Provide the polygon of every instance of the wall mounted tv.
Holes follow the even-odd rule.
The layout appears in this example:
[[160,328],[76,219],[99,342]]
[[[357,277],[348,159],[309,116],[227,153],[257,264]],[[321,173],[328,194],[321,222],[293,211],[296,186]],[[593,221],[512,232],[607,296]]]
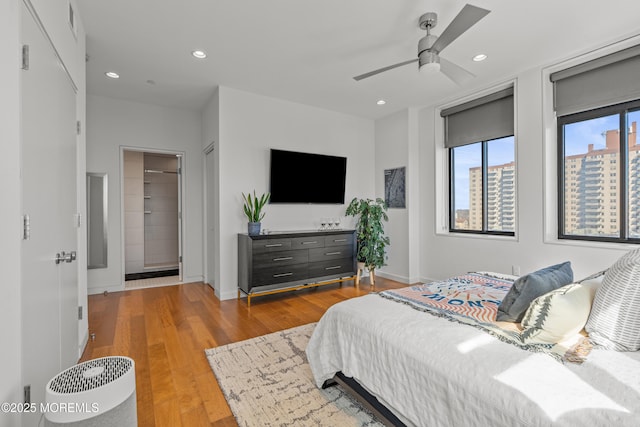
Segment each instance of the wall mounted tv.
[[335,156],[271,149],[270,172],[270,203],[311,204],[344,204],[347,157]]

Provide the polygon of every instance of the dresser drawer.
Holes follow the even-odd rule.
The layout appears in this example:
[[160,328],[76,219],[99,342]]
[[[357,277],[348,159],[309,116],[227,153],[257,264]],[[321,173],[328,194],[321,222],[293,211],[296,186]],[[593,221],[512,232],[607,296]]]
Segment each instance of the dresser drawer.
[[353,234],[341,234],[338,235],[325,236],[325,242],[324,246],[327,247],[335,246],[352,245],[354,241]]
[[308,264],[296,264],[298,265],[282,266],[259,269],[254,269],[253,274],[252,287],[258,286],[288,282],[306,279],[308,276]]
[[316,248],[325,246],[325,238],[322,236],[312,236],[308,237],[291,238],[291,249],[300,249],[298,250]]
[[354,274],[353,258],[343,258],[341,259],[331,260],[310,264],[309,265],[309,277],[320,277],[348,273]]
[[308,251],[298,250],[291,250],[287,251],[278,251],[256,254],[253,257],[253,263],[254,269],[261,269],[275,267],[281,265],[290,265],[306,263],[308,262]]
[[352,257],[353,253],[353,245],[341,245],[339,246],[333,246],[321,248],[317,248],[309,250],[309,262],[315,262]]
[[291,239],[266,239],[264,240],[254,240],[252,243],[252,249],[254,254],[269,252],[274,251],[291,250]]

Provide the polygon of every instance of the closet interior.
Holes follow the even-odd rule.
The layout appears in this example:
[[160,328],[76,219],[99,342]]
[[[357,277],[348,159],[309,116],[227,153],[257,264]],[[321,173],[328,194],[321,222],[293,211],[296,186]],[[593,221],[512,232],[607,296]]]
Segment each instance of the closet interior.
[[171,276],[180,276],[179,217],[180,157],[176,155],[124,150],[124,187],[125,251],[125,281]]

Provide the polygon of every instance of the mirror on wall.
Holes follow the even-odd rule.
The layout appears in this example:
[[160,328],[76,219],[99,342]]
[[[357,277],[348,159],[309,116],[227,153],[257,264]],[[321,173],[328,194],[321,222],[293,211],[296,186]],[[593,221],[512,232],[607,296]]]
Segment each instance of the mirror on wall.
[[107,268],[107,223],[108,201],[107,192],[108,186],[107,173],[87,173],[87,248],[88,252],[87,259],[88,269]]

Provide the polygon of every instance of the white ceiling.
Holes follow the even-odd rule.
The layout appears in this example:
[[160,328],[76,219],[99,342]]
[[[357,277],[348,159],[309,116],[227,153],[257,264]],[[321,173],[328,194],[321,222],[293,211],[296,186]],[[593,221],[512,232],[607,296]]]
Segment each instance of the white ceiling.
[[[472,4],[492,11],[488,15],[444,50],[441,56],[471,71],[478,77],[463,86],[457,86],[442,74],[422,75],[414,63],[356,83],[352,76],[416,57],[417,41],[425,34],[417,25],[420,14],[432,11],[438,13],[439,22],[433,33],[440,34],[465,4],[464,0],[77,0],[87,35],[87,81],[88,93],[180,108],[201,109],[208,100],[216,86],[220,85],[364,117],[378,118],[410,106],[429,105],[503,81],[537,65],[551,64],[640,33],[640,1],[629,0],[472,0]],[[198,61],[190,55],[193,49],[205,49],[209,58]],[[475,63],[470,58],[481,51],[489,56],[485,62]],[[118,72],[122,78],[113,81],[103,75],[110,70]],[[380,97],[388,101],[384,107],[375,105]]]

